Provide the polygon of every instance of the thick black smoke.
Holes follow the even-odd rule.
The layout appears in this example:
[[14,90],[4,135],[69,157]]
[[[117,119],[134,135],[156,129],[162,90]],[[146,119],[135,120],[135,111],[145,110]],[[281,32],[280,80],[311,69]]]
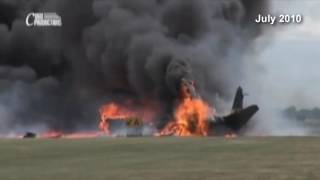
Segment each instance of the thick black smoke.
[[[243,78],[243,66],[247,66],[243,60],[243,55],[249,52],[256,38],[263,32],[263,28],[253,23],[252,19],[260,13],[268,13],[268,1],[264,0],[111,0],[0,0],[0,132],[7,132],[13,129],[37,125],[62,130],[74,130],[78,128],[92,128],[96,126],[98,120],[97,116],[98,108],[101,104],[111,100],[119,100],[130,98],[138,100],[150,99],[166,107],[170,106],[177,95],[177,85],[182,77],[194,78],[198,91],[209,103],[214,104],[216,99],[228,100],[235,88]],[[26,15],[31,12],[57,12],[62,18],[63,27],[26,27],[25,22]]]

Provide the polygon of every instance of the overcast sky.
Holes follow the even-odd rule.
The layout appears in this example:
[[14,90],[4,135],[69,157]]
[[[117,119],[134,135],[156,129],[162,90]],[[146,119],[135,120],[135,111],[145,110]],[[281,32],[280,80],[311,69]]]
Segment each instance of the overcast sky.
[[265,93],[277,101],[280,107],[285,107],[289,105],[296,105],[299,107],[306,107],[310,108],[314,106],[320,106],[320,23],[320,0],[274,0],[274,12],[288,14],[286,13],[302,14],[304,17],[304,22],[299,25],[287,25],[280,27],[274,27],[275,32],[272,40],[264,50],[259,60],[264,65],[266,73],[264,73],[263,80],[265,81],[265,85],[264,89]]

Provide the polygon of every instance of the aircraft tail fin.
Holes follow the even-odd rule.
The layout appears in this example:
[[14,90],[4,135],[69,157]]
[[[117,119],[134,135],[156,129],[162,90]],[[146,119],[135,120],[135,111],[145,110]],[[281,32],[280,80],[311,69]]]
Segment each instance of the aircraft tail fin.
[[243,109],[243,100],[244,96],[243,91],[241,86],[239,86],[236,92],[233,103],[232,109],[231,111],[232,113]]

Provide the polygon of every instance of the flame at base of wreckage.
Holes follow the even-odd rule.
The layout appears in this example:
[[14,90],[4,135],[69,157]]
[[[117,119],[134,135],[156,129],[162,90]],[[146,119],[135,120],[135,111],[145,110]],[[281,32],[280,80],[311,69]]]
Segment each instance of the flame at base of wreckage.
[[193,99],[189,98],[184,100],[183,100],[181,104],[179,104],[174,114],[174,120],[167,125],[166,126],[160,133],[160,135],[164,135],[187,136],[208,136],[209,127],[208,120],[210,115],[211,117],[213,113],[213,109],[209,107],[209,105],[202,100],[200,99]]

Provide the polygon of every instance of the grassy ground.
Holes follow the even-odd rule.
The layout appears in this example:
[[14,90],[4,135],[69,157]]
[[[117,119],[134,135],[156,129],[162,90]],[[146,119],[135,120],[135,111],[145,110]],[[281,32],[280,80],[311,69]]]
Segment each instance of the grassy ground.
[[234,179],[249,180],[258,179],[262,180],[273,179],[303,179],[307,180],[320,179],[320,138],[310,137],[290,137],[270,138],[240,138],[228,140],[221,138],[105,138],[74,140],[59,139],[7,140],[0,140],[0,180],[58,180],[62,179],[73,180],[123,180],[127,179],[138,180],[179,180]]

